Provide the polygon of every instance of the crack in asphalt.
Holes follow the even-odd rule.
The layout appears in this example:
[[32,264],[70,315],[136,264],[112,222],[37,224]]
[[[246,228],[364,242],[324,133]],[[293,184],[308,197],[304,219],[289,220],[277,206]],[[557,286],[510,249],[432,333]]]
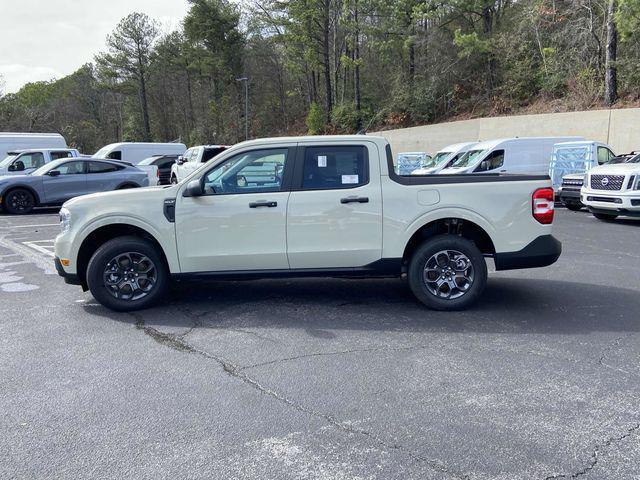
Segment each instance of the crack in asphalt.
[[571,474],[558,474],[545,477],[545,480],[568,479],[575,479],[588,473],[595,468],[599,460],[601,450],[605,449],[629,437],[640,429],[640,423],[638,423],[627,429],[625,433],[617,437],[610,437],[601,444],[596,444],[589,463],[581,469]]
[[[469,480],[469,476],[465,474],[451,469],[438,461],[426,458],[415,453],[404,446],[396,443],[390,443],[380,438],[370,431],[356,427],[346,422],[341,422],[332,415],[320,412],[296,402],[288,397],[277,392],[263,385],[257,380],[244,373],[241,368],[225,358],[200,349],[188,343],[185,339],[185,334],[178,335],[162,332],[153,327],[146,326],[143,316],[137,313],[129,313],[135,320],[135,327],[140,330],[162,345],[184,353],[192,353],[214,361],[220,365],[225,373],[241,381],[259,392],[272,398],[300,412],[322,419],[335,428],[348,434],[365,436],[379,446],[389,450],[396,450],[406,455],[416,462],[423,463],[432,469],[461,480]],[[188,330],[194,330],[195,326]]]
[[628,335],[618,337],[610,344],[604,348],[598,361],[599,365],[610,370],[615,371],[629,375],[638,376],[638,374],[610,365],[606,362],[608,354],[616,348],[620,347],[621,343],[623,340],[632,336],[632,334],[626,334]]

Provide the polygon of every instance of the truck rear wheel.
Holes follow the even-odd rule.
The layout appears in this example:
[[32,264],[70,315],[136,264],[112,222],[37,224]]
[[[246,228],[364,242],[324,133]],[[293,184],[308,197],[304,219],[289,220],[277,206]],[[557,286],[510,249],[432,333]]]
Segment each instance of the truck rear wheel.
[[428,307],[435,310],[461,310],[467,308],[479,298],[485,288],[487,280],[487,266],[483,255],[476,245],[468,239],[453,235],[438,235],[424,242],[414,253],[410,260],[408,274],[409,285],[415,296]]
[[88,264],[86,277],[88,286],[95,299],[107,308],[117,311],[132,311],[150,307],[160,299],[166,290],[169,282],[169,273],[163,258],[154,245],[147,241],[136,237],[118,237],[103,244],[94,254]]

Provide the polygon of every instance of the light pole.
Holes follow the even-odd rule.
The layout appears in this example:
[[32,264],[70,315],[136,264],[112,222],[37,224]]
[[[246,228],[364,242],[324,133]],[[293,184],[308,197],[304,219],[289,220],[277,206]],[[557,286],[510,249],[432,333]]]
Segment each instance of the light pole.
[[248,77],[235,78],[237,82],[244,82],[245,88],[245,140],[249,140],[249,88]]

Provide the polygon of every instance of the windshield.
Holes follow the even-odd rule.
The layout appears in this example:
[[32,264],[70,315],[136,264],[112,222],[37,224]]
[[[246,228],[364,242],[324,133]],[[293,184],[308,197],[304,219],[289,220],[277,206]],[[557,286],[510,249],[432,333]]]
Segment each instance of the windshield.
[[95,158],[106,158],[106,156],[110,151],[112,149],[105,147],[96,152],[92,157]]
[[46,173],[50,170],[60,165],[64,161],[59,160],[57,161],[50,162],[31,172],[31,175],[36,176],[40,175],[44,175]]
[[424,163],[423,168],[430,168],[438,166],[448,159],[452,152],[438,152],[432,159]]
[[10,155],[8,156],[0,162],[0,167],[7,167],[12,161],[18,157],[18,155],[16,154],[14,155]]
[[470,150],[463,155],[456,161],[450,166],[455,168],[459,167],[465,167],[473,165],[474,161],[480,156],[486,152],[486,150]]
[[151,165],[160,158],[162,157],[160,156],[155,156],[153,157],[152,157],[145,159],[138,163],[138,165]]

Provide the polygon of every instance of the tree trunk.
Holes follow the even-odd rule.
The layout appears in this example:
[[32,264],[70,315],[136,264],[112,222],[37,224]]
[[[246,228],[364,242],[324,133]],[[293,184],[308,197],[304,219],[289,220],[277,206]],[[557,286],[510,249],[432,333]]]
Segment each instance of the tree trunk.
[[609,0],[608,4],[607,19],[607,39],[605,65],[605,89],[604,102],[606,106],[610,107],[617,101],[617,69],[616,65],[617,55],[617,45],[618,35],[614,16],[616,8],[616,0]]
[[142,113],[143,127],[143,131],[144,141],[148,142],[151,140],[150,135],[150,125],[147,96],[146,81],[143,73],[141,71],[140,80],[140,98]]
[[357,120],[357,130],[360,131],[362,127],[361,108],[360,70],[359,62],[360,58],[360,47],[359,43],[360,39],[359,24],[358,0],[354,0],[354,18],[355,28],[354,51],[354,62],[355,66],[354,71],[354,97]]
[[325,100],[326,114],[326,120],[327,124],[331,124],[331,115],[333,107],[331,71],[330,56],[330,0],[324,0],[323,25],[323,42],[322,49],[323,61],[326,98]]

